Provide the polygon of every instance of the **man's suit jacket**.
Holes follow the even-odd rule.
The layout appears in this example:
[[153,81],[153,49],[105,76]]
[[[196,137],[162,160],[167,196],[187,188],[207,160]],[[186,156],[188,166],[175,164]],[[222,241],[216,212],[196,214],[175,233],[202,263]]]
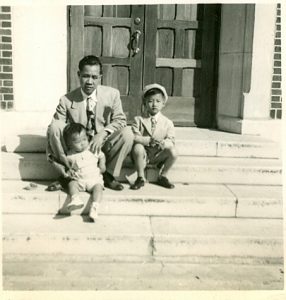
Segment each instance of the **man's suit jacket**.
[[164,147],[173,146],[175,142],[175,130],[173,122],[161,113],[159,113],[154,133],[152,136],[151,127],[151,120],[149,116],[136,116],[132,125],[132,129],[134,134],[134,139],[135,143],[139,143],[148,147],[150,138],[151,137],[160,141],[163,141]]
[[[95,124],[97,133],[101,131],[105,128],[112,131],[116,131],[126,126],[126,117],[124,113],[122,108],[122,104],[120,98],[120,94],[118,90],[107,86],[100,85],[97,87],[96,98],[97,98]],[[78,88],[60,98],[60,100],[53,118],[52,122],[59,120],[65,123],[75,122],[81,124],[86,127],[87,125],[87,119],[86,106],[81,92],[81,88]]]

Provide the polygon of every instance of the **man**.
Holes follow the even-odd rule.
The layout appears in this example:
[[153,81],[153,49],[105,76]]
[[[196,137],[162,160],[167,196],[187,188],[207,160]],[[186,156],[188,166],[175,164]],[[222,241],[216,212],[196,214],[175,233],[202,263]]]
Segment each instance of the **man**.
[[[79,63],[78,78],[79,76],[80,87],[63,96],[60,100],[47,133],[48,141],[47,153],[48,159],[60,173],[60,181],[61,185],[65,185],[69,180],[66,172],[70,167],[66,158],[66,147],[62,135],[63,130],[66,125],[73,122],[80,123],[87,128],[90,139],[90,148],[93,153],[98,152],[102,150],[106,156],[106,171],[103,175],[104,186],[115,190],[123,190],[123,185],[114,178],[119,176],[123,162],[130,151],[133,143],[133,134],[130,128],[126,127],[126,117],[122,109],[122,104],[120,98],[119,90],[106,86],[100,85],[102,74],[102,65],[99,59],[95,56],[90,55],[83,58]],[[49,188],[54,189],[55,185]]]

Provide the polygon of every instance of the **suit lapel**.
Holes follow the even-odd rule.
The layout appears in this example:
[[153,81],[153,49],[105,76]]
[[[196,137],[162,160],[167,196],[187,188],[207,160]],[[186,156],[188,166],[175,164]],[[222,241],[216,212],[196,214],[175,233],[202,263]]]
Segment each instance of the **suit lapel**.
[[96,118],[95,117],[96,123],[96,129],[98,132],[104,127],[103,123],[104,125],[105,120],[103,120],[104,109],[105,105],[105,97],[104,92],[100,84],[99,86],[98,84],[96,94],[97,102],[95,110],[95,114]]
[[161,115],[161,111],[158,115],[157,121],[155,129],[154,134],[158,131],[161,132],[164,128],[163,123],[164,125],[164,119],[162,113]]
[[83,105],[83,97],[81,92],[81,88],[77,88],[79,89],[76,89],[72,96],[70,100],[71,100],[71,108],[73,109],[77,109]]
[[150,117],[142,117],[142,123],[147,132],[150,136],[152,136],[151,125]]
[[73,117],[75,122],[78,122],[86,126],[87,122],[87,118],[86,109],[83,99],[82,93],[81,92],[81,88],[78,88],[72,97],[71,102],[71,111],[70,111]]

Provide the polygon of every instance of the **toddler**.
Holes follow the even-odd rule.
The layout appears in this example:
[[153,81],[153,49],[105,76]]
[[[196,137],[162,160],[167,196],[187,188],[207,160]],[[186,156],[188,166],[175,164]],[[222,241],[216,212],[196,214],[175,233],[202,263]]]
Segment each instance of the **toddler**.
[[88,213],[90,218],[94,220],[98,217],[98,206],[102,199],[103,185],[103,179],[101,174],[105,172],[105,157],[103,152],[93,154],[89,149],[89,143],[85,127],[79,123],[71,123],[64,128],[63,137],[68,149],[67,156],[68,162],[70,167],[67,173],[70,180],[68,184],[68,197],[70,197],[70,203],[66,206],[70,211],[79,208],[83,207],[83,202],[79,196],[79,191],[86,191],[91,193],[92,203]]

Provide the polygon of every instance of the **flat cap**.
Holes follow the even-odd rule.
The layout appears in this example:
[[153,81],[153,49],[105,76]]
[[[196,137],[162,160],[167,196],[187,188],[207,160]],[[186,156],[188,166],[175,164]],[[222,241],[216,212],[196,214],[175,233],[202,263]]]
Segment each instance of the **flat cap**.
[[166,90],[162,85],[155,83],[147,85],[146,85],[143,90],[142,98],[144,98],[144,95],[150,90],[154,88],[159,89],[163,94],[165,98],[165,102],[167,102],[168,98],[168,96]]

